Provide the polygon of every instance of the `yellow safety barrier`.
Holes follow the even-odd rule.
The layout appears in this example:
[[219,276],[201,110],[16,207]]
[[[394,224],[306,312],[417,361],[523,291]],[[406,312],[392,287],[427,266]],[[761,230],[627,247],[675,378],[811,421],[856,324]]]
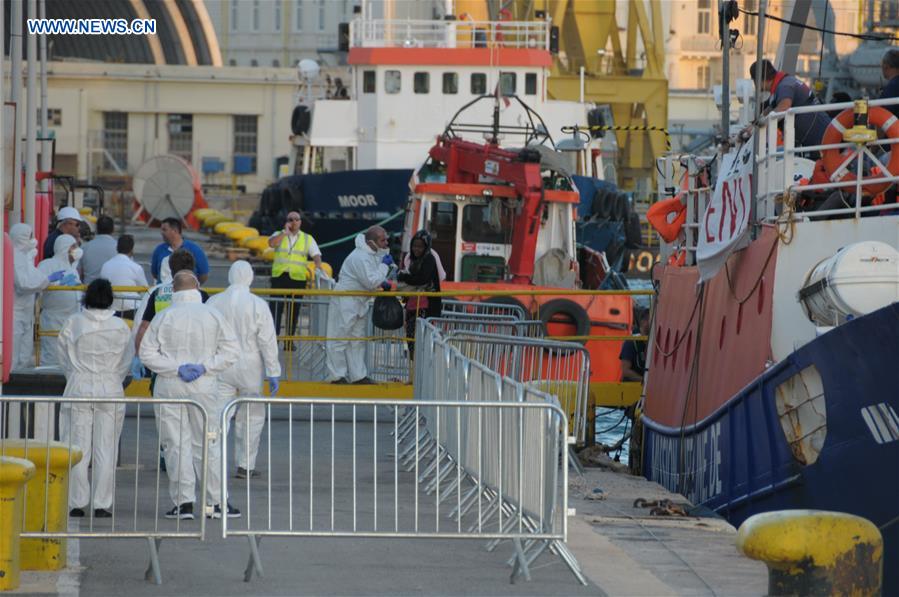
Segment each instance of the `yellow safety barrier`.
[[26,484],[35,474],[35,465],[27,460],[12,457],[0,456],[0,591],[14,590],[20,585],[20,566],[21,560],[20,537],[24,504],[23,491]]
[[[25,524],[23,532],[63,532],[67,530],[68,510],[68,484],[70,468],[82,459],[82,452],[75,446],[70,452],[68,444],[50,441],[49,449],[46,442],[34,440],[27,441],[16,439],[3,440],[3,455],[26,459],[34,463],[36,474],[27,484],[25,495]],[[21,567],[25,570],[58,570],[66,567],[66,539],[29,539],[21,540]]]
[[878,528],[866,519],[845,513],[811,510],[785,510],[754,515],[741,525],[737,537],[737,546],[747,557],[765,562],[769,571],[769,595],[851,595],[860,597],[881,595],[883,540]]

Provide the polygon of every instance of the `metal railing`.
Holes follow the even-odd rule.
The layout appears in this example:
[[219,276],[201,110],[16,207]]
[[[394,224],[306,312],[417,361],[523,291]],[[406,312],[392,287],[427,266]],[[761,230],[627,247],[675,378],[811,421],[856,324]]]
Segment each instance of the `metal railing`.
[[[191,486],[199,504],[206,504],[207,468],[210,453],[209,432],[206,409],[192,399],[90,398],[31,396],[0,396],[0,455],[12,455],[59,463],[58,451],[66,453],[58,471],[49,466],[32,483],[43,487],[43,512],[29,511],[30,500],[26,488],[22,538],[44,540],[75,538],[86,539],[145,539],[149,547],[150,563],[145,577],[161,585],[162,579],[158,553],[163,539],[204,539],[206,526],[203,507],[195,511],[200,520],[192,523],[165,519],[164,513],[174,506],[172,484],[183,486],[190,483],[195,465],[200,469],[199,487]],[[199,436],[200,455],[180,452],[177,478],[172,479],[162,472],[160,450],[173,441],[189,447],[193,436]],[[66,524],[71,508],[83,509],[81,523],[77,528]],[[160,414],[169,416],[168,432],[158,433]],[[151,404],[156,414],[146,412]],[[126,406],[132,413],[126,418]]]
[[466,19],[455,21],[430,20],[356,19],[350,23],[351,46],[356,48],[499,48],[536,49],[549,51],[549,23],[545,21],[474,21]]
[[488,301],[469,301],[449,299],[442,299],[442,305],[443,315],[447,317],[474,316],[486,316],[495,317],[500,316],[504,317],[509,316],[520,321],[528,319],[528,313],[521,305],[499,303]]

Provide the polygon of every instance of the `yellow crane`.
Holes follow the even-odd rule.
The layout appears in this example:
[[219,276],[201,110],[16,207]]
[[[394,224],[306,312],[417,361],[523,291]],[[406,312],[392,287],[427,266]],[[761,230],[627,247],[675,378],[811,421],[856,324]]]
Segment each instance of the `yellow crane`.
[[[581,96],[581,68],[584,68],[584,101],[611,106],[615,127],[634,130],[616,130],[619,152],[618,168],[619,184],[626,189],[633,189],[638,180],[651,180],[655,172],[655,161],[666,149],[665,132],[641,130],[645,127],[667,129],[668,115],[668,83],[665,74],[665,40],[661,6],[661,0],[512,0],[503,4],[519,20],[535,20],[537,11],[543,11],[559,29],[559,53],[555,56],[547,91],[552,98],[578,101]],[[626,4],[627,11],[623,44],[617,12],[622,3]]]

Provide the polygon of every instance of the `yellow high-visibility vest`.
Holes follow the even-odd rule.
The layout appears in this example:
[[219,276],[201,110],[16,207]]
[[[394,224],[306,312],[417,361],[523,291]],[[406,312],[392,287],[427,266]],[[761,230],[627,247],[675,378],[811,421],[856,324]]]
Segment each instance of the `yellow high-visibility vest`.
[[307,255],[310,241],[309,235],[300,231],[295,242],[291,248],[288,235],[284,234],[279,245],[275,250],[272,268],[272,277],[280,277],[284,272],[288,272],[290,278],[297,281],[306,281],[308,272],[307,267],[308,259]]

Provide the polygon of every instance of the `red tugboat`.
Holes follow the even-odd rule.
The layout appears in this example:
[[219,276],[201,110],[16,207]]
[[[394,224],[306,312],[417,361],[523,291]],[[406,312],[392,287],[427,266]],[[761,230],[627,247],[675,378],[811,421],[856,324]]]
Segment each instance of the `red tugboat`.
[[[551,136],[540,117],[517,97],[505,98],[481,96],[459,110],[429,152],[429,158],[415,174],[404,230],[403,251],[408,253],[410,240],[416,231],[426,229],[448,275],[441,289],[459,292],[459,297],[471,290],[515,291],[520,290],[558,290],[558,294],[505,296],[481,299],[518,304],[543,323],[549,337],[620,336],[630,334],[632,322],[632,299],[628,296],[571,295],[569,291],[582,287],[576,251],[575,226],[579,196],[563,153],[556,150]],[[619,382],[621,342],[595,339],[585,341],[591,360],[590,382]],[[460,114],[477,102],[494,100],[493,125],[457,123]],[[500,125],[500,103],[515,102],[506,106],[502,116],[517,117],[519,125]],[[514,136],[524,140],[520,148],[500,147],[500,140]],[[485,144],[461,137],[464,133],[484,136]]]

